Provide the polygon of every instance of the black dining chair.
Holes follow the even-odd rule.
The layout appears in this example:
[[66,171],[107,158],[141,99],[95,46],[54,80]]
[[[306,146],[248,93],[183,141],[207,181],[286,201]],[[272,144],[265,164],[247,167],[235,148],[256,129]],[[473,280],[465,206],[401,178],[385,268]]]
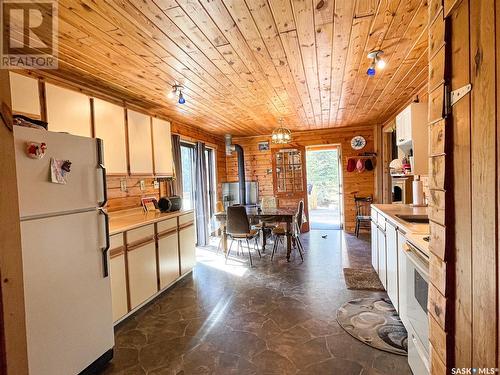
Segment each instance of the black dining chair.
[[[300,200],[298,206],[297,211],[294,217],[294,221],[292,224],[292,235],[291,233],[292,240],[296,247],[303,262],[303,255],[304,249],[300,239],[301,228],[303,223],[304,205],[303,200]],[[272,232],[274,239],[273,249],[272,251],[271,260],[273,260],[274,255],[280,244],[284,247],[284,238],[286,235],[286,229],[281,226],[277,226]]]
[[262,256],[258,247],[258,241],[259,231],[250,228],[250,224],[246,209],[244,206],[231,206],[227,208],[226,232],[228,237],[232,240],[231,244],[226,255],[226,264],[229,257],[234,241],[237,241],[238,249],[243,249],[241,242],[246,241],[250,263],[251,266],[253,266],[250,248],[250,240],[255,240],[254,249],[257,250],[260,258]]
[[371,229],[371,204],[373,203],[373,199],[371,196],[367,197],[356,197],[355,195],[354,199],[356,207],[356,220],[355,233],[356,237],[359,237],[359,233],[361,228],[366,229]]

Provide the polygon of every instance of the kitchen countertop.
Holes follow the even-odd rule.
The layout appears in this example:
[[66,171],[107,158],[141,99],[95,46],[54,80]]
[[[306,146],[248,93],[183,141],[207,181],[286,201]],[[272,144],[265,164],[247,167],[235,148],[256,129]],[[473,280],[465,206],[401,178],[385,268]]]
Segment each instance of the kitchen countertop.
[[396,204],[373,204],[372,208],[379,212],[388,219],[393,222],[407,234],[429,234],[429,224],[417,223],[413,223],[407,222],[397,217],[396,215],[428,215],[427,207],[414,207],[410,205]]
[[109,213],[109,223],[110,235],[116,234],[140,227],[145,225],[152,224],[165,220],[173,218],[194,212],[193,210],[182,210],[174,212],[164,213],[156,212],[147,212],[146,214],[142,208],[134,209],[113,212]]
[[429,235],[430,229],[428,224],[407,222],[397,217],[396,215],[428,215],[427,207],[414,207],[410,205],[394,204],[373,204],[372,208],[383,215],[388,220],[394,223],[399,229],[403,231],[407,239],[407,240],[427,254],[429,253],[429,243],[423,240],[424,235]]

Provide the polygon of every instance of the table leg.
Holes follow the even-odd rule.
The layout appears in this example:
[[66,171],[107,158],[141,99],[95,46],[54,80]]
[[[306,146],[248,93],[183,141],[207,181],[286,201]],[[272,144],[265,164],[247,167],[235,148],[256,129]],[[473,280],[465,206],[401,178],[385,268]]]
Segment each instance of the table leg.
[[227,254],[228,247],[227,246],[227,236],[226,227],[224,224],[222,227],[222,245],[224,253],[225,254]]
[[292,223],[288,222],[286,224],[286,237],[287,253],[286,257],[288,262],[290,259],[291,252],[292,246],[292,237],[291,235]]

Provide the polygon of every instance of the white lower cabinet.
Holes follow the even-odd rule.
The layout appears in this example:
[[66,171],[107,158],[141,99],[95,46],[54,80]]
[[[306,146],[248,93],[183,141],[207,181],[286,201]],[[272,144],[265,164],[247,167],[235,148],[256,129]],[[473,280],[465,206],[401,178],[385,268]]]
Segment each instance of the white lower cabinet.
[[122,254],[115,256],[110,259],[110,279],[112,295],[112,305],[113,321],[116,321],[128,313],[127,291],[126,280],[126,276],[125,255],[123,252]]
[[378,273],[378,244],[377,233],[378,229],[376,224],[373,220],[371,223],[371,263],[375,271]]
[[387,293],[393,304],[397,312],[399,312],[399,308],[398,281],[398,253],[397,232],[397,228],[387,221],[386,226],[386,287]]
[[157,291],[156,248],[154,241],[128,251],[128,261],[129,283],[131,308],[133,309],[155,294]]
[[192,270],[196,263],[195,243],[196,241],[195,236],[196,236],[194,224],[180,230],[179,233],[180,254],[181,274],[182,275]]
[[386,235],[385,230],[378,228],[377,240],[378,246],[377,245],[378,257],[378,272],[380,280],[383,286],[387,289],[387,277],[386,254]]
[[168,286],[180,276],[179,267],[178,237],[177,230],[175,232],[158,238],[158,246],[159,266],[160,290]]

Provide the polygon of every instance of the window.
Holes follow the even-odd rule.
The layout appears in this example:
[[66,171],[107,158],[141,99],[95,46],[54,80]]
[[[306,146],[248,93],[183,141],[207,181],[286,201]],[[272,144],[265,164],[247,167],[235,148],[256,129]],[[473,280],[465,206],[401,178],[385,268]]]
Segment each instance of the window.
[[195,150],[193,145],[186,143],[181,143],[181,157],[182,169],[183,191],[182,197],[183,201],[183,209],[194,209],[194,193],[195,189],[194,168],[194,152]]

